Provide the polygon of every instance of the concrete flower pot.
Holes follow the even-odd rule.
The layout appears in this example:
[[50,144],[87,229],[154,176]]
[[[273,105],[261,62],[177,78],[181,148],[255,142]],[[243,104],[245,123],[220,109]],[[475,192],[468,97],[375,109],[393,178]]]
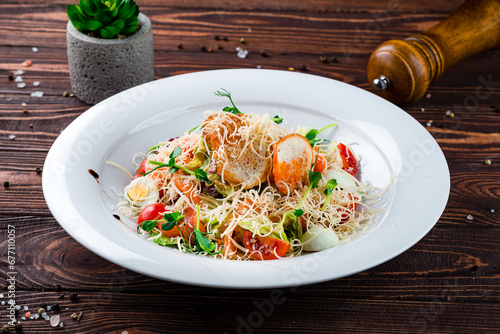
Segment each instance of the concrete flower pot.
[[81,100],[89,104],[95,104],[119,92],[154,79],[154,53],[152,28],[150,20],[141,13],[138,18],[140,30],[126,39],[105,39],[90,37],[76,29],[70,20],[67,25],[67,50],[71,85],[73,93]]

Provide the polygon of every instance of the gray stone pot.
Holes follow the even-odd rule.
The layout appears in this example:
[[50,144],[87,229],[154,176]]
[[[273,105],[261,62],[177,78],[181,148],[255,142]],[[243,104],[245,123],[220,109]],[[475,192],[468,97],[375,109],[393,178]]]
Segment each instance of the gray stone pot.
[[77,30],[69,20],[67,27],[67,51],[71,85],[73,93],[81,100],[89,104],[95,104],[117,93],[140,84],[154,80],[154,53],[152,27],[149,19],[141,13],[138,18],[140,29],[133,35],[125,39],[103,39],[90,37]]

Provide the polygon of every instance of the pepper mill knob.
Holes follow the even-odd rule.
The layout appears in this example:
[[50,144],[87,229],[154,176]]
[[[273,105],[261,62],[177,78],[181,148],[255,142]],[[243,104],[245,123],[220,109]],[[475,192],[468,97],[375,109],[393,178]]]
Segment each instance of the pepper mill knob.
[[370,58],[367,69],[368,80],[377,94],[390,101],[397,104],[408,104],[416,101],[424,95],[429,85],[440,77],[444,71],[456,63],[474,54],[494,47],[500,43],[500,0],[467,0],[451,15],[445,20],[423,33],[414,35],[402,40],[391,40],[383,43],[375,49]]
[[379,90],[384,90],[390,87],[390,82],[388,78],[386,76],[382,75],[372,81],[372,85],[373,89],[378,91]]

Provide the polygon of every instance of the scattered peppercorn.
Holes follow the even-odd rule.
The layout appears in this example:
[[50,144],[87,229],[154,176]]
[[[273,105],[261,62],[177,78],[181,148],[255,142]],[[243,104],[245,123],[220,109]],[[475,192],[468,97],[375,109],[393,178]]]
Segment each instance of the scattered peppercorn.
[[23,107],[23,113],[28,113],[28,111],[27,107]]
[[338,63],[338,61],[336,57],[337,56],[332,56],[330,60],[332,61],[330,62],[337,63]]
[[3,185],[5,189],[6,188],[9,188],[10,184],[8,181],[4,181]]
[[77,293],[71,293],[69,296],[69,297],[71,301],[75,301],[79,298],[78,297]]
[[41,315],[46,312],[46,307],[43,307],[39,308],[39,309],[37,313],[40,315]]
[[78,314],[77,313],[73,313],[72,315],[71,313],[71,318],[75,320],[78,318]]
[[8,77],[9,81],[13,81],[14,79],[14,77],[11,73]]
[[246,42],[245,38],[240,38],[239,42],[242,44],[246,44]]
[[306,65],[304,63],[300,68],[301,71],[308,71],[308,69]]
[[58,299],[60,299],[64,298],[65,294],[64,293],[60,295],[56,298]]
[[56,286],[56,291],[61,291],[62,290],[62,286],[58,284]]
[[228,37],[226,36],[224,36],[223,39],[224,41],[228,41]]
[[9,331],[9,326],[7,325],[3,325],[1,329],[1,332],[4,333],[8,333]]
[[177,46],[178,49],[183,49],[184,48],[182,43],[179,43]]
[[269,57],[269,54],[264,50],[260,50],[260,55],[263,57]]
[[57,303],[52,305],[52,310],[56,311],[60,311],[60,305]]
[[36,171],[37,175],[38,174],[42,173],[42,169],[39,167],[37,167],[35,171]]
[[83,311],[79,313],[77,318],[76,320],[78,323],[81,319],[83,315]]
[[321,62],[326,63],[328,62],[328,58],[325,56],[321,56],[320,59]]
[[29,125],[30,128],[33,128],[34,126],[31,122]]
[[64,97],[69,97],[69,93],[66,91],[64,91],[62,95]]
[[215,40],[219,41],[221,39],[219,35],[215,35],[214,37],[214,41]]
[[21,333],[22,331],[22,323],[19,322],[15,324],[15,330],[17,333]]
[[40,308],[46,309],[47,307],[47,303],[42,303],[40,306]]
[[219,50],[223,50],[223,46],[220,44],[218,44],[217,47]]
[[202,52],[207,52],[207,49],[205,45],[201,45],[200,48]]

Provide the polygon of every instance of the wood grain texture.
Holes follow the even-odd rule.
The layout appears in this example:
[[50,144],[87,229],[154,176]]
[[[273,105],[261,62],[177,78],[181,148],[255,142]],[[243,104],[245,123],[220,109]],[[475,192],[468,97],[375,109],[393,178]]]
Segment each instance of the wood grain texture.
[[[61,333],[190,333],[495,333],[500,329],[500,130],[500,48],[477,54],[452,67],[428,89],[429,96],[403,108],[427,129],[440,145],[449,164],[452,187],[448,204],[438,223],[421,241],[394,259],[358,274],[328,282],[279,290],[224,290],[190,286],[158,280],[124,269],[90,252],[69,236],[52,217],[43,198],[40,173],[46,154],[61,131],[89,107],[76,99],[61,97],[64,91],[70,92],[65,36],[67,1],[7,0],[0,3],[0,149],[0,293],[7,294],[7,226],[16,225],[17,264],[16,301],[36,312],[41,303],[59,303],[64,327],[56,330]],[[366,67],[371,52],[385,40],[403,38],[429,29],[454,11],[463,2],[438,0],[352,1],[296,0],[280,1],[202,0],[198,1],[140,0],[139,5],[153,22],[155,49],[155,77],[161,78],[197,71],[225,68],[264,68],[301,71],[346,82],[368,90]],[[56,333],[45,320],[28,320],[23,322],[23,333]],[[27,87],[21,90],[7,76],[21,68]],[[237,46],[249,49],[248,59],[237,58],[235,50]],[[0,306],[0,326],[8,321],[6,306]],[[79,324],[70,318],[71,313],[85,311]],[[44,90],[43,98],[29,97],[34,90]],[[321,62],[320,56],[336,57],[336,62]],[[228,36],[228,41],[215,41],[215,35]],[[27,68],[20,64],[30,58],[34,64]],[[71,292],[78,292],[78,301],[68,299]],[[209,53],[201,50],[202,44],[213,50]],[[31,51],[33,46],[40,48],[38,54]],[[40,86],[34,88],[33,81],[40,81]],[[263,49],[270,57],[260,56]]]

